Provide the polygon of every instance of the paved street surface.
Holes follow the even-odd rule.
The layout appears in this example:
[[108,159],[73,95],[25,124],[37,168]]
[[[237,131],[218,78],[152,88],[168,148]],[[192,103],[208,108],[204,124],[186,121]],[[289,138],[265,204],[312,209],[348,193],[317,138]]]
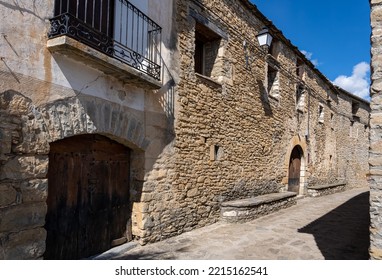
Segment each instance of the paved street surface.
[[316,198],[306,198],[298,200],[297,205],[243,224],[234,224],[218,223],[202,228],[153,244],[142,246],[130,243],[113,249],[98,258],[115,259],[179,259],[183,260],[242,259],[292,260],[353,259],[357,260],[368,259],[369,235],[369,193],[367,188],[359,188],[327,196]]

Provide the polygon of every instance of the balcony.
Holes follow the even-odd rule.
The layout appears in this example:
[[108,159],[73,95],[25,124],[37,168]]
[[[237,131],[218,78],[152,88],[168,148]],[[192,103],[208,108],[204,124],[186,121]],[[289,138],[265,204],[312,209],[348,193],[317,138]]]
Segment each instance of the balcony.
[[62,53],[97,68],[105,73],[113,75],[121,79],[127,79],[137,85],[150,88],[161,88],[161,27],[128,1],[123,0],[55,0],[55,15],[50,21],[51,25],[48,37],[47,47],[52,51]]

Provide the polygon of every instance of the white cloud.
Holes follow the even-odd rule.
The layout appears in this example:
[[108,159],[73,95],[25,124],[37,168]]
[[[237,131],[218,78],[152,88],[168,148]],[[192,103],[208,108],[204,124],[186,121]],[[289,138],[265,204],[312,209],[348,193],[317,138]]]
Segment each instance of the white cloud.
[[313,53],[303,50],[302,49],[301,53],[304,54],[307,59],[311,61],[313,65],[317,67],[319,64],[318,60],[316,59],[312,59],[313,55]]
[[339,75],[333,82],[334,84],[364,99],[369,99],[369,78],[368,73],[370,72],[370,68],[369,64],[365,62],[361,62],[353,67],[353,72],[351,76]]

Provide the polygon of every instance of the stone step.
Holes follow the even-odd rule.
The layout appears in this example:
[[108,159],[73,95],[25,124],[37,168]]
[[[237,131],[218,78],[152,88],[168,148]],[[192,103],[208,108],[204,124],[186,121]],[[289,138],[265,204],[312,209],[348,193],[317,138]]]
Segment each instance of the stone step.
[[271,213],[280,210],[280,209],[289,207],[296,204],[297,193],[293,192],[280,192],[278,193],[272,193],[249,198],[242,199],[223,202],[221,205],[221,220],[226,222],[237,223],[245,222]]

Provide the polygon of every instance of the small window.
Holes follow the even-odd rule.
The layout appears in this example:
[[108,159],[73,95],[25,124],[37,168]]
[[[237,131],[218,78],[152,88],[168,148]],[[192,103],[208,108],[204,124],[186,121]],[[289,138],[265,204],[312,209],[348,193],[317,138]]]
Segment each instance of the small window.
[[353,116],[357,115],[357,113],[359,109],[359,103],[357,102],[352,101],[352,114]]
[[278,70],[273,67],[269,64],[268,63],[267,76],[267,91],[269,95],[275,98],[279,98],[279,79]]
[[196,22],[195,31],[195,43],[194,64],[194,68],[195,72],[205,76],[210,77],[214,76],[214,71],[218,71],[215,68],[221,41],[221,37],[205,26]]
[[223,148],[217,145],[214,145],[210,146],[210,160],[213,161],[217,161],[221,160],[221,159],[223,155]]
[[303,69],[304,71],[303,66],[303,61],[301,59],[297,58],[296,65],[296,73],[297,77],[300,77],[298,78],[303,79],[303,71],[304,73]]
[[299,84],[296,89],[296,108],[297,110],[302,112],[304,111],[305,103],[305,90],[303,85]]
[[318,119],[319,123],[324,123],[324,107],[321,105],[319,105]]

